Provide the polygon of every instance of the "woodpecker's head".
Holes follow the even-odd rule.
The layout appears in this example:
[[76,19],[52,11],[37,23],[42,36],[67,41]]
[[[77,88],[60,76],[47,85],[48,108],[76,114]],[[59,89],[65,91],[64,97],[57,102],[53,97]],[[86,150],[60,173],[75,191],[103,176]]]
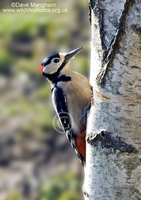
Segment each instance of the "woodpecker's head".
[[78,48],[68,53],[56,53],[47,57],[42,61],[41,68],[41,72],[44,76],[50,80],[54,79],[60,75],[63,69],[67,67],[68,66],[70,61],[83,47],[79,47],[81,48]]

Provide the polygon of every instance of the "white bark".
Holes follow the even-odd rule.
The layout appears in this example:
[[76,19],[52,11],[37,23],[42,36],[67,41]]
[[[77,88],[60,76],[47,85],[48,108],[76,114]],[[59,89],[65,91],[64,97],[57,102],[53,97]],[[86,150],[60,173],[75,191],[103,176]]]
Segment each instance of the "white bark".
[[90,80],[94,90],[94,102],[91,108],[89,118],[88,116],[87,139],[86,165],[85,172],[85,179],[83,188],[85,200],[137,200],[141,199],[141,116],[141,0],[91,0],[92,12],[92,32],[91,55],[91,69]]

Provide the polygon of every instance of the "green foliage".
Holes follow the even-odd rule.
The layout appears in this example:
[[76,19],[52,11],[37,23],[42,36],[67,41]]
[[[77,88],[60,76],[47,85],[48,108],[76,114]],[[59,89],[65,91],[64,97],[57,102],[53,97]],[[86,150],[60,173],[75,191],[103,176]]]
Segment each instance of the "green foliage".
[[50,97],[51,93],[51,91],[49,83],[45,83],[45,84],[41,86],[41,87],[37,92],[36,97],[38,101],[42,101],[45,100]]
[[80,180],[78,179],[74,179],[74,175],[70,173],[61,173],[53,179],[46,181],[43,185],[41,189],[41,195],[40,200],[79,200],[83,197],[80,194],[81,189],[80,184]]
[[11,57],[8,51],[4,50],[1,50],[0,53],[0,74],[6,74],[10,72],[11,68]]
[[35,14],[33,18],[33,15],[29,13],[28,14],[18,13],[20,14],[14,13],[1,13],[1,17],[0,21],[2,26],[0,30],[0,35],[1,35],[5,34],[11,36],[12,39],[13,35],[22,36],[28,36],[32,37],[38,34],[37,33],[39,22],[37,14],[36,16]]
[[[85,75],[88,75],[89,59],[88,55],[89,45],[87,40],[83,40],[84,32],[89,31],[86,26],[82,22],[82,15],[84,14],[87,3],[85,0],[73,1],[57,1],[51,0],[50,2],[57,4],[57,7],[68,7],[68,13],[35,13],[37,14],[29,13],[0,13],[1,17],[0,18],[0,73],[2,78],[7,81],[4,87],[0,86],[0,93],[2,97],[0,108],[1,116],[1,120],[0,122],[1,126],[7,126],[12,134],[13,130],[11,124],[16,123],[18,128],[14,130],[14,135],[16,143],[22,143],[25,138],[32,135],[37,138],[47,133],[52,129],[54,130],[53,126],[54,110],[51,101],[50,85],[42,76],[40,72],[40,64],[44,58],[54,52],[62,51],[62,49],[66,49],[71,50],[80,46],[84,46],[84,50],[76,56],[71,66],[72,70],[77,71]],[[70,173],[63,174],[60,174],[52,179],[46,181],[41,188],[41,195],[39,200],[78,200],[82,199],[80,194],[81,188],[80,180],[78,180]],[[22,199],[17,192],[11,192],[6,200],[17,200]],[[32,82],[34,85],[28,95],[23,92],[23,91],[30,88]],[[27,75],[27,81],[22,81],[21,74]],[[12,77],[7,76],[12,71]]]
[[[16,25],[17,27],[13,29],[12,33],[14,37],[20,37],[18,36],[22,37],[22,36],[30,38],[34,38],[37,35],[38,31],[37,33],[38,29],[38,21],[36,21],[32,18],[34,17],[29,15],[28,17],[26,16],[22,17],[21,15],[21,18],[17,18],[15,22],[18,25]],[[29,18],[30,16],[30,20],[28,20]]]
[[21,198],[21,194],[16,191],[11,191],[8,196],[6,200],[20,200]]

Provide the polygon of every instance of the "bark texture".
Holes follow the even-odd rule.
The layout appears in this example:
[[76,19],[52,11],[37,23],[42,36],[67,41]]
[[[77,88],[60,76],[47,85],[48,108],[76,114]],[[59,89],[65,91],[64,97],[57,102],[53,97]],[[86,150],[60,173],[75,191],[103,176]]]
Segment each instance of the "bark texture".
[[92,39],[91,44],[91,65],[90,80],[94,89],[93,92],[94,99],[88,119],[87,136],[87,149],[84,188],[83,188],[85,200],[141,200],[141,0],[90,0],[91,14]]

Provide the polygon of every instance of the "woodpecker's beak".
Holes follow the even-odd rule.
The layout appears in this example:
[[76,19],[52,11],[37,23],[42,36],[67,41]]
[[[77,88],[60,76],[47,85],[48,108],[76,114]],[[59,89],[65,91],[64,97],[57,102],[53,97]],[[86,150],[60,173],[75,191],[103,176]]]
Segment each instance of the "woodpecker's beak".
[[67,62],[72,58],[79,52],[83,49],[83,47],[79,47],[81,48],[78,48],[66,54],[65,59]]

